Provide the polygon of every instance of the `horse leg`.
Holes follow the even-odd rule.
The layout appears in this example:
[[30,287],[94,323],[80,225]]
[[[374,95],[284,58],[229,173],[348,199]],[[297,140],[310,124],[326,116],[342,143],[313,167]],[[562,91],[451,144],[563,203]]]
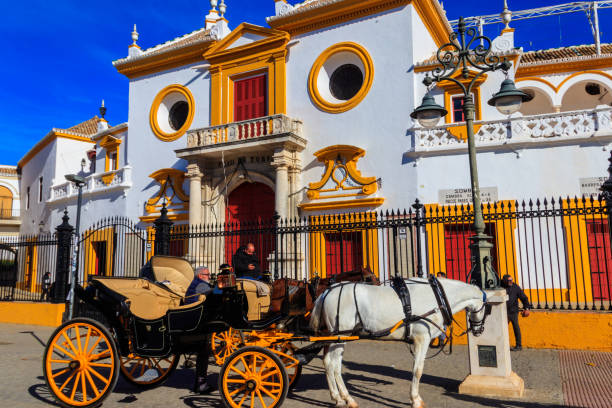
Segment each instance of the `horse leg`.
[[337,407],[345,407],[346,405],[345,401],[340,395],[336,381],[334,370],[336,364],[335,359],[337,358],[332,348],[334,345],[324,347],[324,356],[323,361],[326,373],[326,375],[331,397],[335,402]]
[[414,356],[413,377],[411,387],[412,408],[424,408],[425,404],[419,394],[419,386],[421,375],[422,377],[424,363],[429,343],[432,337],[428,334],[422,333],[414,336],[414,346],[415,344]]
[[345,343],[341,343],[332,345],[330,353],[334,354],[333,362],[334,360],[334,374],[335,378],[339,391],[339,393],[343,400],[346,401],[348,408],[358,408],[357,402],[351,397],[345,384],[342,377],[342,363],[343,355],[345,347]]

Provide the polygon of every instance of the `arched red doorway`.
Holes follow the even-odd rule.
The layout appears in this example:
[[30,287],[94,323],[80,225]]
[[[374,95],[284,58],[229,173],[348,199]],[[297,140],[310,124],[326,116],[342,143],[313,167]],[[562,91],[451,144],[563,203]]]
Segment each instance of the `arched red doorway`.
[[273,190],[268,186],[262,183],[255,182],[241,184],[229,194],[226,209],[227,234],[225,241],[225,253],[227,262],[231,263],[232,257],[240,246],[253,242],[263,270],[268,269],[267,257],[274,249],[274,240],[271,231],[271,222],[275,209],[275,195]]

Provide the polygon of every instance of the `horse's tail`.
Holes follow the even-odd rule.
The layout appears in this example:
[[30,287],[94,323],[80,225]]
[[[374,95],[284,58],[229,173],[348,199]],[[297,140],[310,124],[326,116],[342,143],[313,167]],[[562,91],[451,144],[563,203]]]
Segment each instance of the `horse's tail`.
[[310,323],[310,327],[315,333],[319,332],[323,310],[324,301],[329,290],[330,289],[326,289],[316,300],[313,309],[311,313]]

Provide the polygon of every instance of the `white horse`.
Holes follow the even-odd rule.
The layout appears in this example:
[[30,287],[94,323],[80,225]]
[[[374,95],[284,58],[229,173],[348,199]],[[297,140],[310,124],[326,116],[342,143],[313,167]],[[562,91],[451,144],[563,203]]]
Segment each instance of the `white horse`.
[[[310,325],[313,330],[319,331],[324,324],[329,333],[346,333],[355,330],[362,335],[385,330],[394,326],[405,317],[401,301],[391,286],[376,286],[358,283],[336,284],[317,298],[312,314]],[[439,279],[445,292],[453,314],[467,309],[472,331],[475,335],[481,334],[484,327],[486,295],[478,287],[459,281],[447,279]],[[419,395],[418,389],[426,355],[431,339],[441,335],[439,328],[424,319],[411,324],[410,338],[414,343],[414,361],[411,391],[412,408],[424,407],[423,401]],[[325,348],[323,359],[331,397],[336,403],[336,407],[358,408],[358,404],[350,395],[343,381],[341,373],[345,343],[334,343]],[[413,315],[423,315],[435,309],[427,318],[441,328],[444,323],[433,290],[425,279],[406,280],[410,296]],[[404,341],[405,326],[379,340]]]

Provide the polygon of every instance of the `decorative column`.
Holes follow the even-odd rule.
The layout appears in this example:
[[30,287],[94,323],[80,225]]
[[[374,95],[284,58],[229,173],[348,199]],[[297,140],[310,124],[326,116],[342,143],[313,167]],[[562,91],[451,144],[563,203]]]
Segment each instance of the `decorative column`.
[[189,214],[189,223],[190,227],[201,224],[202,220],[202,179],[203,175],[200,170],[200,167],[198,163],[192,163],[187,166],[187,176],[190,180]]
[[271,165],[276,169],[275,201],[275,209],[282,220],[286,219],[288,216],[288,207],[289,185],[288,172],[292,161],[290,152],[286,148],[283,147],[275,149]]
[[53,301],[57,303],[66,302],[67,286],[69,281],[70,265],[70,260],[72,248],[72,240],[74,229],[69,223],[68,211],[66,209],[62,218],[62,224],[56,227],[57,237],[57,250],[56,263],[55,280],[53,297]]

